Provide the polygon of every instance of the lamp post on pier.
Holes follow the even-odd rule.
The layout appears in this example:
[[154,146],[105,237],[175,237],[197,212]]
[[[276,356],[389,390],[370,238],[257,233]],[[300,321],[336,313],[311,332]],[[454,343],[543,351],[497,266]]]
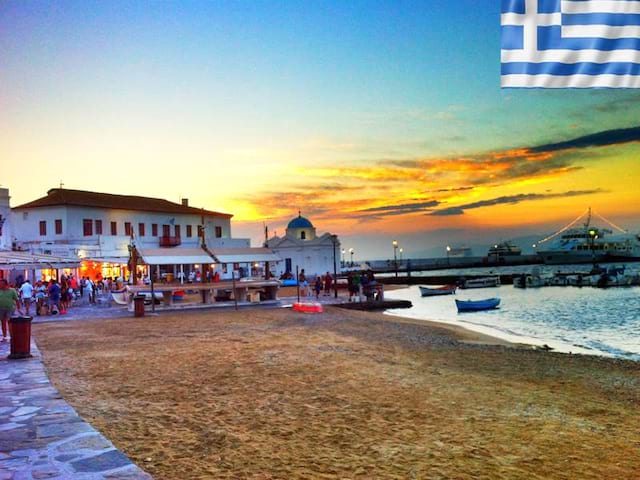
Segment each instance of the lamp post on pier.
[[451,248],[448,244],[446,247],[447,257],[447,265],[450,266],[450,256]]
[[589,234],[591,251],[592,253],[592,262],[595,270],[596,262],[595,245],[595,241],[598,237],[597,231],[594,229],[590,229],[588,233]]
[[342,269],[345,265],[345,254],[346,252],[344,248],[342,249],[341,250],[341,267]]
[[337,235],[333,234],[335,235],[331,235],[332,242],[333,246],[333,278],[334,294],[334,298],[338,298],[337,285],[337,274],[336,255],[336,251],[338,240]]
[[394,263],[395,277],[398,277],[398,269],[397,256],[398,244],[397,240],[393,240],[392,242],[394,257]]
[[349,250],[350,256],[350,266],[353,267],[353,260],[354,252],[354,248],[350,248]]

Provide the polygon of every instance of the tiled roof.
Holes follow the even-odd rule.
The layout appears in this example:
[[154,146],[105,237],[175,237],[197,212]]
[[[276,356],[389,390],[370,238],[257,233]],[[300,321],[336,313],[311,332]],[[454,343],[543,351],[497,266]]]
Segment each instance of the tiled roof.
[[129,195],[122,195],[56,188],[48,190],[46,196],[13,208],[18,209],[58,206],[74,206],[116,209],[135,210],[153,212],[181,214],[192,214],[224,217],[231,218],[231,214],[216,212],[175,203],[164,199]]

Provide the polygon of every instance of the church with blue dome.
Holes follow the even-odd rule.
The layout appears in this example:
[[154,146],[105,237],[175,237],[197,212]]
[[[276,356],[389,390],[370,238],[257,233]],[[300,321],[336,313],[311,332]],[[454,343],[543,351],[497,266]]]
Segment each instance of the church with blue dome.
[[334,273],[334,260],[336,264],[335,271],[340,272],[340,242],[337,236],[330,233],[317,234],[313,223],[298,212],[298,216],[294,218],[288,223],[285,234],[281,237],[275,236],[267,240],[267,246],[281,257],[283,261],[280,265],[279,275],[288,272],[295,274],[297,266],[299,271],[303,269],[308,277],[312,277],[316,275],[323,275],[327,272]]

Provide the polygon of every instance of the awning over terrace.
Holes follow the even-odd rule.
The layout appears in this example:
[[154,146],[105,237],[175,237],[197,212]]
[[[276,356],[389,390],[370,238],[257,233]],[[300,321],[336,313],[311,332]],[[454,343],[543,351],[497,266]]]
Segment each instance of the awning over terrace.
[[267,248],[240,248],[236,249],[216,249],[212,252],[217,262],[222,264],[239,263],[270,262],[277,262],[282,261],[280,257],[271,250]]
[[33,254],[28,252],[10,251],[0,251],[0,270],[7,270],[34,269],[45,269],[76,268],[80,266],[80,260],[77,258],[71,258],[40,254]]
[[216,261],[205,250],[198,248],[176,248],[142,249],[138,248],[138,253],[146,265],[170,265],[187,264],[192,265],[213,263]]

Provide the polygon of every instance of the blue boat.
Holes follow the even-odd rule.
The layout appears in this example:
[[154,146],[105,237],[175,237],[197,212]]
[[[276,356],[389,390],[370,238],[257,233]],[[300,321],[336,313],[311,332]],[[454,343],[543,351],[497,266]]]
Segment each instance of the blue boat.
[[498,308],[500,302],[500,298],[488,298],[490,299],[476,300],[455,300],[458,312],[466,312],[488,310]]

